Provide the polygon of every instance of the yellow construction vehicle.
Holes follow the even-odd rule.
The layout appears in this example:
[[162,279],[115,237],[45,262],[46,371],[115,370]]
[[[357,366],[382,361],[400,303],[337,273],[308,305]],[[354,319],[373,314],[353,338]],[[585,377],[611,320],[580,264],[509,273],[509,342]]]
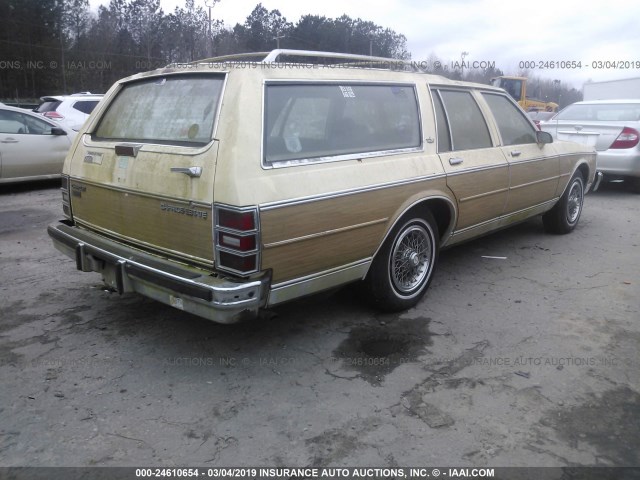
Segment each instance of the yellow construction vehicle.
[[527,77],[503,76],[491,78],[491,85],[504,89],[514,98],[525,111],[539,111],[556,112],[558,108],[558,104],[529,98],[526,97]]

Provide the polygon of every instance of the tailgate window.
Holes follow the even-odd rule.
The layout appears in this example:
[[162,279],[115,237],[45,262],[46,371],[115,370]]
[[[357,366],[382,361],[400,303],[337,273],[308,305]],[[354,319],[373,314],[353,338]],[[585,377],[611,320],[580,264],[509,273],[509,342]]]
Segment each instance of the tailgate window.
[[211,141],[214,124],[224,80],[224,76],[202,75],[175,75],[164,77],[156,77],[126,84],[107,108],[93,136],[94,140],[121,140],[163,144],[191,146],[203,146]]

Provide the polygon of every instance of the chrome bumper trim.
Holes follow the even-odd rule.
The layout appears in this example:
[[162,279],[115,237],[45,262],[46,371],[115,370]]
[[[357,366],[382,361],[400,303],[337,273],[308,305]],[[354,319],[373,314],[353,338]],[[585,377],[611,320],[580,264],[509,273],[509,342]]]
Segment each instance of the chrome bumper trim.
[[602,172],[597,170],[595,180],[591,190],[592,192],[596,192],[598,189],[604,176]]
[[181,265],[174,262],[133,249],[89,231],[61,223],[48,226],[48,233],[57,249],[76,261],[77,270],[102,273],[106,283],[119,293],[136,292],[177,308],[220,323],[234,323],[245,318],[257,316],[259,308],[265,306],[270,282],[269,272],[255,278],[237,281],[223,276],[214,276],[207,272]]

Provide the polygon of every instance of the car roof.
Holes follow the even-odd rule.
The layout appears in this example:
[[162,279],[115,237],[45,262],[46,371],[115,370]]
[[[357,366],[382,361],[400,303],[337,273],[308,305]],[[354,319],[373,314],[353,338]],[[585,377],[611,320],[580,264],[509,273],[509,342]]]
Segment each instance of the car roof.
[[[287,74],[277,76],[276,72],[294,72],[298,73],[291,79],[308,78],[312,74],[300,75],[301,68],[313,69],[314,76],[319,80],[335,81],[336,77],[328,72],[339,72],[344,79],[362,81],[382,79],[386,81],[397,81],[424,82],[431,86],[458,87],[480,89],[505,94],[504,89],[486,84],[449,79],[443,76],[429,73],[419,67],[422,62],[413,62],[418,68],[411,67],[412,61],[390,58],[331,52],[284,49],[277,49],[270,52],[250,52],[198,60],[187,63],[173,63],[155,70],[138,73],[115,82],[120,85],[148,78],[196,73],[215,70],[220,73],[239,75],[253,75],[256,71],[265,79],[287,78]],[[323,63],[319,65],[307,62],[285,62],[278,64],[278,55],[350,60],[350,63]],[[325,70],[315,69],[320,66],[329,67]],[[271,68],[275,63],[279,68]],[[400,68],[403,64],[408,68]],[[263,57],[263,60],[255,60]]]
[[592,100],[576,102],[575,104],[592,104],[596,105],[599,104],[640,104],[640,99],[611,99],[609,100]]
[[[29,114],[34,115],[32,112],[31,110],[24,109],[19,107],[15,107],[3,104],[0,103],[0,105],[4,110],[15,111],[21,113],[25,113]],[[36,114],[35,115],[38,118],[40,118],[40,115]]]

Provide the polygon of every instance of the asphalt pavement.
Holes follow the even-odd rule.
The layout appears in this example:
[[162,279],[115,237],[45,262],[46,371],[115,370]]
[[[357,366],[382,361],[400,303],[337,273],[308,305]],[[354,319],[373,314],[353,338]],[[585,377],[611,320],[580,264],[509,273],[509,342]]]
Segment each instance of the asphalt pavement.
[[640,466],[640,271],[640,198],[619,184],[606,184],[587,198],[579,225],[571,235],[545,235],[540,218],[443,252],[430,291],[417,307],[401,314],[381,315],[358,300],[352,287],[301,300],[264,313],[258,321],[232,326],[218,325],[133,294],[120,296],[102,289],[99,274],[78,272],[73,261],[54,250],[45,226],[61,217],[61,195],[56,182],[0,187],[0,466],[259,466],[407,466],[430,465],[473,466]]

